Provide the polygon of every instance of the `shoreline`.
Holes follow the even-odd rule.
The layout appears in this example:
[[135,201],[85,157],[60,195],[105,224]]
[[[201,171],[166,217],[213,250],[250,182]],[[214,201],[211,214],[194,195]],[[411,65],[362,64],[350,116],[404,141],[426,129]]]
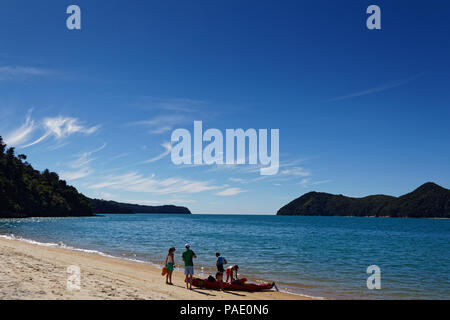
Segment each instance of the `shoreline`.
[[[184,283],[184,276],[182,271],[174,271],[173,276],[174,286],[165,285],[165,278],[161,276],[161,271],[158,267],[140,262],[111,256],[98,252],[73,248],[65,248],[50,244],[46,245],[32,240],[22,239],[11,239],[6,235],[0,237],[0,254],[2,258],[0,262],[0,299],[27,300],[41,299],[60,300],[132,299],[170,300],[310,300],[315,298],[290,293],[270,291],[252,293],[237,291],[224,292],[202,289],[186,290]],[[70,275],[66,269],[73,264],[81,269],[81,290],[67,290],[67,279]]]

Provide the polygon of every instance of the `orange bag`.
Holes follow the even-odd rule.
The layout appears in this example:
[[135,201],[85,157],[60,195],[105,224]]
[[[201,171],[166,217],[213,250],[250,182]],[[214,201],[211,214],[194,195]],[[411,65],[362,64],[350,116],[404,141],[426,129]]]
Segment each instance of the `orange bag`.
[[166,267],[164,267],[163,266],[161,275],[164,276],[168,273],[168,268]]

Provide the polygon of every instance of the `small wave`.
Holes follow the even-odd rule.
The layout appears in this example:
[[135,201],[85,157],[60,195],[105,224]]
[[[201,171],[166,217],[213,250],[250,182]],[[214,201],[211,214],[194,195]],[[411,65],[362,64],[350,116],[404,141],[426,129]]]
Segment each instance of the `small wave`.
[[73,251],[87,253],[91,254],[95,254],[106,257],[111,258],[129,261],[153,266],[158,267],[162,267],[161,265],[154,263],[146,261],[135,259],[115,256],[96,250],[79,248],[64,244],[62,241],[57,243],[49,242],[41,242],[30,239],[24,238],[19,236],[15,236],[13,233],[9,235],[0,235],[0,237],[8,240],[12,240],[19,241],[41,246],[48,247],[61,248]]
[[297,293],[292,291],[285,288],[281,289],[279,289],[279,292],[287,293],[289,294],[303,297],[315,300],[326,300],[326,298],[317,296],[313,296],[301,293]]

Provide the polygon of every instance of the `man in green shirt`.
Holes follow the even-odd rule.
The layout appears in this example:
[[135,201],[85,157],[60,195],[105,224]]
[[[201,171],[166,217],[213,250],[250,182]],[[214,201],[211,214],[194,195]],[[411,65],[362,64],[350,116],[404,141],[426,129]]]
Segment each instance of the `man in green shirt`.
[[186,277],[185,280],[187,289],[192,290],[192,280],[194,273],[194,271],[193,258],[197,258],[197,257],[194,252],[190,249],[190,244],[187,243],[185,246],[186,250],[183,252],[182,256],[183,262],[184,260],[185,268],[184,273]]

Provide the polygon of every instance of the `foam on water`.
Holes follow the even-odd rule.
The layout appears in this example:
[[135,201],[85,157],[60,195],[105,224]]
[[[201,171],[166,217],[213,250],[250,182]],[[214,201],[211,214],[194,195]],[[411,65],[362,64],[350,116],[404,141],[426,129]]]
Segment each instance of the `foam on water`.
[[19,241],[36,245],[40,246],[49,247],[60,248],[69,250],[79,252],[94,254],[110,258],[126,260],[127,261],[139,263],[149,265],[156,267],[162,267],[160,264],[134,259],[116,256],[112,255],[96,250],[78,248],[64,244],[63,242],[54,243],[50,242],[41,242],[30,239],[24,238],[19,236],[15,236],[13,233],[9,235],[0,235],[0,238],[11,240]]

